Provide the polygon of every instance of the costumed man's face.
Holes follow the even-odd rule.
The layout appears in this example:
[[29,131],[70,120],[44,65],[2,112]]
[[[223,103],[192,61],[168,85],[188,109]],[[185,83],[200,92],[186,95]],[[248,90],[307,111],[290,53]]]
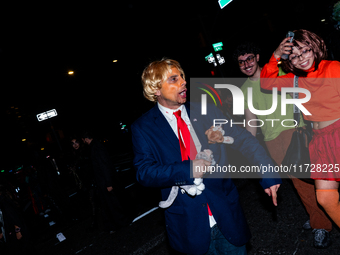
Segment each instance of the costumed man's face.
[[157,90],[158,91],[154,94],[158,97],[158,101],[161,105],[166,107],[170,109],[176,109],[186,102],[186,93],[187,89],[186,86],[186,82],[183,78],[181,73],[176,67],[172,67],[174,68],[171,68],[171,72],[168,73],[165,82],[163,82],[161,89]]
[[256,55],[256,56],[252,53],[248,54],[247,52],[247,54],[239,56],[238,59],[240,71],[249,77],[251,77],[255,74],[259,67],[258,60],[259,62],[259,54]]

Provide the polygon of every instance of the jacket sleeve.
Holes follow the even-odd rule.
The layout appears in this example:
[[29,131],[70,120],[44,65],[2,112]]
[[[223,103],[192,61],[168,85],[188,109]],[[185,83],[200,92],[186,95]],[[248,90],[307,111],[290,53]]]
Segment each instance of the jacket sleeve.
[[[272,88],[277,87],[280,92],[282,87],[293,87],[293,83],[292,80],[295,76],[291,73],[285,75],[279,76],[279,67],[278,67],[276,58],[275,58],[273,54],[272,56],[267,64],[262,68],[260,78],[261,78],[260,83],[261,81],[261,88],[265,90],[272,90]],[[292,79],[287,79],[287,78],[291,78]]]
[[132,134],[132,138],[134,154],[135,154],[134,160],[134,164],[136,171],[136,177],[138,182],[147,187],[158,187],[162,188],[169,187],[176,185],[183,185],[192,184],[192,180],[190,177],[190,162],[189,160],[177,162],[171,162],[164,158],[160,158],[160,152],[155,151],[157,147],[154,147],[151,140],[146,132],[145,133],[139,124],[135,124],[131,126]]
[[[269,166],[274,167],[274,163],[258,140],[248,131],[246,129],[230,123],[228,123],[223,126],[226,135],[230,136],[234,138],[234,142],[231,146],[232,149],[240,151],[245,158],[252,164],[260,167],[260,169],[264,166],[269,168]],[[282,183],[281,179],[279,174],[275,172],[266,172],[262,174],[262,170],[259,174],[260,182],[261,186],[265,189],[273,185]],[[216,115],[220,118],[223,116],[221,112],[220,115]]]

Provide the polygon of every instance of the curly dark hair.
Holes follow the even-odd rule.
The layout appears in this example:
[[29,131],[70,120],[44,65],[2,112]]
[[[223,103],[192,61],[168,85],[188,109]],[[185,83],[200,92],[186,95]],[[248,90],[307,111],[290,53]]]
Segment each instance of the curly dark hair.
[[238,45],[233,54],[233,58],[236,62],[237,61],[239,56],[242,56],[246,54],[251,54],[252,52],[255,56],[258,54],[260,54],[260,48],[256,47],[258,46],[252,42],[249,42],[245,41],[247,42],[242,42],[242,43]]

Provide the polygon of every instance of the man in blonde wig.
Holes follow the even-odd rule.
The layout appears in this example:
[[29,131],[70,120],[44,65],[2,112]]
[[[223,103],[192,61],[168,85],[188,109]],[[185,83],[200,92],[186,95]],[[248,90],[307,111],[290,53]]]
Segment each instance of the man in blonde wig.
[[[132,124],[132,137],[135,156],[134,163],[137,173],[137,180],[144,186],[161,188],[162,200],[166,200],[173,186],[192,185],[194,178],[202,178],[205,172],[196,170],[209,166],[211,162],[201,159],[195,159],[196,153],[204,149],[212,149],[215,160],[220,165],[229,166],[225,144],[209,144],[204,131],[210,128],[213,119],[225,118],[217,108],[211,107],[206,117],[200,115],[200,106],[186,104],[187,98],[187,90],[184,72],[177,61],[169,59],[153,62],[146,67],[142,75],[142,80],[145,98],[153,102],[157,102],[153,108]],[[201,195],[191,196],[179,192],[173,204],[165,210],[166,227],[170,243],[173,248],[183,253],[190,254],[246,254],[245,245],[251,236],[239,202],[237,189],[230,178],[204,178],[205,189]],[[235,126],[231,128],[225,125],[224,129],[226,134],[234,137],[235,141],[232,147],[242,152],[254,164],[274,165],[258,142],[248,131]],[[280,179],[263,178],[260,183],[268,195],[272,196],[274,205],[276,205],[276,192],[281,182]],[[192,124],[188,116],[195,120]],[[189,133],[189,138],[184,135]]]

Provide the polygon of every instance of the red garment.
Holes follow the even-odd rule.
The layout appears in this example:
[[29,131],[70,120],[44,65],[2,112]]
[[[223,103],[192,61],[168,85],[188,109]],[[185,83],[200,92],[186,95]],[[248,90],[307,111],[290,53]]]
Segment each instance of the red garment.
[[[313,115],[304,115],[304,119],[311,121],[327,121],[340,118],[340,62],[336,61],[330,61],[322,60],[319,65],[318,69],[316,71],[314,65],[307,71],[307,77],[299,77],[298,83],[300,88],[307,89],[311,94],[311,99],[302,105]],[[279,70],[277,65],[277,61],[273,55],[270,60],[269,63],[264,66],[261,72],[261,88],[269,90],[276,86],[280,92],[282,87],[293,87],[293,82],[294,74],[290,73],[283,76],[278,76]],[[300,93],[298,98],[305,98],[304,94]],[[264,78],[276,78],[274,79],[262,79]]]
[[[177,121],[177,127],[178,135],[180,146],[181,151],[182,161],[187,160],[188,160],[188,158],[192,159],[192,160],[196,158],[197,152],[196,148],[187,125],[181,116],[181,111],[179,110],[173,113],[176,117]],[[181,138],[181,134],[184,141],[184,144]],[[188,148],[185,147],[187,146]]]
[[340,119],[334,123],[324,128],[317,130],[313,130],[314,134],[312,140],[309,145],[310,158],[311,162],[310,169],[311,174],[311,178],[316,179],[320,179],[340,181]]
[[[313,115],[304,115],[304,119],[312,121],[328,121],[340,118],[340,63],[337,61],[329,61],[323,60],[316,71],[314,64],[307,72],[307,77],[299,77],[298,83],[299,87],[307,89],[311,94],[311,99],[302,105]],[[314,135],[312,140],[309,145],[310,158],[311,162],[309,169],[311,173],[311,178],[316,179],[323,179],[340,181],[340,120],[331,125],[319,130],[314,130]],[[290,73],[286,75],[278,77],[279,69],[277,65],[277,61],[273,55],[268,64],[264,66],[261,72],[261,88],[266,89],[271,89],[276,86],[280,92],[282,87],[294,87],[294,81],[293,83],[294,74]],[[300,93],[299,98],[306,97]]]

